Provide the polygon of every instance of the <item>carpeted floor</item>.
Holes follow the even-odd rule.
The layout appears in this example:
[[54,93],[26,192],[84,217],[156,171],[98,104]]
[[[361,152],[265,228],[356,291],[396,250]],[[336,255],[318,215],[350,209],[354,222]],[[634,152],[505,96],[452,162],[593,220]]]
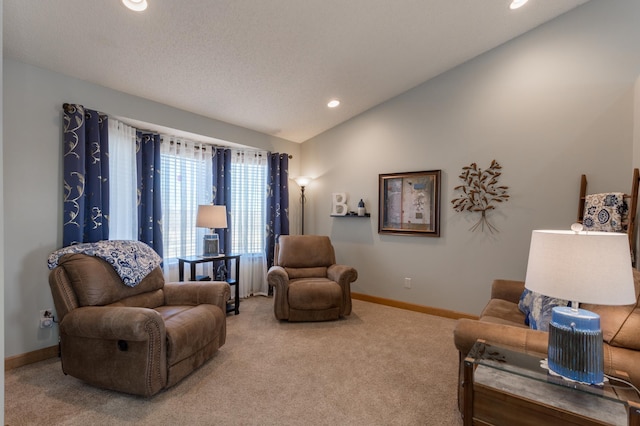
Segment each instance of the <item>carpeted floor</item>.
[[277,321],[273,315],[271,298],[257,297],[241,301],[240,315],[228,317],[227,342],[213,359],[175,386],[147,399],[95,388],[63,374],[57,358],[8,371],[5,377],[5,424],[10,425],[177,425],[182,424],[201,425],[461,425],[462,421],[456,405],[457,355],[451,335],[456,321],[355,300],[352,315],[343,320],[318,323],[287,323]]

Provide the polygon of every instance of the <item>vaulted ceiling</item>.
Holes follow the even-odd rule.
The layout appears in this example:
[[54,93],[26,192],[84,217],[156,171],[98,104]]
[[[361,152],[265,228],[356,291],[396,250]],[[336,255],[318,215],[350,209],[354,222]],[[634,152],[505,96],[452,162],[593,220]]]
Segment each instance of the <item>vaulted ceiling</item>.
[[[509,0],[148,0],[148,9],[140,14],[126,9],[119,0],[53,0],[41,1],[3,0],[4,55],[40,67],[205,116],[297,142],[302,142],[566,12],[589,0],[532,0],[518,10],[509,10]],[[339,108],[329,109],[325,104],[334,97],[342,100]]]

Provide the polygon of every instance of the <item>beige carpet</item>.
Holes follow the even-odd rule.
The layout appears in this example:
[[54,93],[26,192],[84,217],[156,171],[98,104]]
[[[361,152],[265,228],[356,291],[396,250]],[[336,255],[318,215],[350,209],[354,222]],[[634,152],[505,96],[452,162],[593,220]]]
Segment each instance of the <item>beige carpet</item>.
[[451,336],[456,321],[355,300],[352,315],[345,320],[319,323],[282,323],[273,318],[271,298],[257,297],[242,301],[240,315],[228,317],[228,341],[213,359],[175,386],[149,399],[94,388],[63,374],[57,358],[8,371],[5,378],[5,423],[9,425],[183,425],[462,425],[456,405],[457,355]]

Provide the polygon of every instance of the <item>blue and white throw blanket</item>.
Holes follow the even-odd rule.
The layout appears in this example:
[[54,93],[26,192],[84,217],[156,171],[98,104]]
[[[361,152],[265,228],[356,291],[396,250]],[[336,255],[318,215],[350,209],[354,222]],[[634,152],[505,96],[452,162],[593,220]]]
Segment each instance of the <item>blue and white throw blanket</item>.
[[135,286],[154,269],[161,264],[162,258],[150,247],[146,244],[140,241],[118,240],[105,240],[92,243],[82,243],[62,248],[50,254],[48,258],[48,263],[49,269],[55,268],[58,264],[60,257],[66,254],[74,253],[78,253],[102,258],[111,265],[121,278],[125,285],[131,287]]
[[587,231],[620,232],[626,232],[623,222],[627,213],[628,207],[623,193],[604,193],[588,195],[585,198],[585,207],[583,220],[583,224]]

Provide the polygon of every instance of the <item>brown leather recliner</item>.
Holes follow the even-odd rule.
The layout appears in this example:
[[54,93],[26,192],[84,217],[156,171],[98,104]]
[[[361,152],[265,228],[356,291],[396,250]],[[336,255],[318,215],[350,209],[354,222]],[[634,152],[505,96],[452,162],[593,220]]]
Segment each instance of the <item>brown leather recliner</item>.
[[275,249],[274,264],[268,271],[268,285],[274,288],[274,312],[277,319],[292,321],[315,321],[334,320],[350,314],[352,309],[350,283],[357,279],[357,272],[353,267],[336,264],[335,253],[329,237],[314,235],[281,235]]
[[[463,391],[463,367],[464,359],[477,339],[481,339],[500,345],[514,347],[526,352],[533,352],[545,355],[548,350],[548,333],[544,331],[534,330],[525,325],[525,316],[518,308],[519,299],[524,289],[524,281],[496,280],[492,284],[491,299],[482,312],[479,320],[459,319],[454,332],[454,343],[459,352],[459,385],[458,394],[459,408],[462,409]],[[640,271],[633,269],[633,273],[636,296],[636,304],[620,306],[609,306],[589,304],[581,304],[580,307],[600,315],[601,327],[603,333],[604,373],[618,378],[624,372],[636,387],[640,387],[640,323]]]
[[226,304],[230,294],[229,284],[221,282],[206,282],[165,283],[161,268],[156,268],[135,287],[126,286],[111,265],[100,258],[81,254],[66,254],[60,258],[58,265],[50,272],[49,281],[59,322],[61,359],[63,372],[95,386],[138,395],[150,396],[175,384],[209,359],[226,342]]

